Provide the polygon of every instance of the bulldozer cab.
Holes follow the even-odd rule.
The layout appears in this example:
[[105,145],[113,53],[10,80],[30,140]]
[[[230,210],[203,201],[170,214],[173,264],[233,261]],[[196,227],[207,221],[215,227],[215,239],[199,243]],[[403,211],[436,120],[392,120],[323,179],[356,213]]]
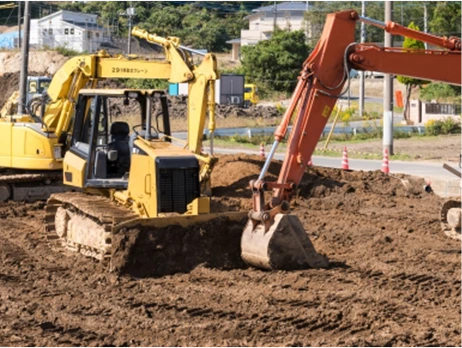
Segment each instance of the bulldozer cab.
[[65,157],[64,182],[70,185],[83,188],[106,189],[127,189],[132,155],[140,152],[135,143],[135,139],[142,138],[149,142],[161,139],[166,142],[170,141],[170,131],[168,109],[166,97],[163,91],[155,90],[114,90],[88,89],[80,92],[75,112],[73,132],[69,151],[70,155]]

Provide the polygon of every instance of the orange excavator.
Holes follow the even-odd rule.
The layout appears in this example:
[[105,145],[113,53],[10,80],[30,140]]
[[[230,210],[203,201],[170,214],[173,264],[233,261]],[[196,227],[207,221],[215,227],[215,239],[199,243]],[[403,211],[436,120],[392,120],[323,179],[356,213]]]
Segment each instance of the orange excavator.
[[[294,215],[290,215],[290,201],[295,194],[313,152],[338,98],[345,92],[344,87],[349,81],[349,70],[354,69],[361,71],[375,71],[391,74],[401,75],[457,85],[461,85],[461,39],[454,37],[444,38],[409,29],[393,22],[384,23],[365,17],[360,16],[354,11],[344,11],[336,13],[329,14],[321,37],[314,50],[304,63],[293,97],[280,125],[275,132],[275,140],[269,155],[258,179],[249,183],[253,193],[253,209],[249,214],[249,220],[241,240],[242,257],[249,265],[266,269],[293,269],[311,267],[322,267],[326,265],[326,260],[316,253],[299,219]],[[355,28],[358,21],[381,28],[393,35],[413,38],[443,48],[438,50],[412,50],[400,48],[382,47],[367,43],[359,44],[355,42]],[[265,178],[268,168],[281,140],[285,137],[292,119],[293,125],[288,141],[286,154],[277,182],[266,182]],[[272,190],[272,199],[267,203],[264,193]],[[460,202],[452,207],[457,210],[460,217]],[[460,232],[460,218],[454,220]]]

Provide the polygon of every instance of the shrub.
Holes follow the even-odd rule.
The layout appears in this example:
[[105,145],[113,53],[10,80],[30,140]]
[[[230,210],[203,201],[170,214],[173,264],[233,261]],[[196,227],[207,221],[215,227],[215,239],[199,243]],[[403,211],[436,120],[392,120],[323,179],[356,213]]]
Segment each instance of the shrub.
[[276,106],[276,108],[279,114],[284,115],[287,109],[287,108],[282,105],[281,103],[277,103]]
[[66,57],[72,57],[77,56],[81,54],[85,54],[72,49],[68,48],[64,46],[59,46],[61,47],[57,47],[56,50],[57,52]]
[[161,89],[163,90],[168,89],[168,81],[164,80],[154,79],[124,79],[124,83],[126,87],[126,88],[139,89]]
[[440,101],[453,101],[458,98],[460,99],[461,91],[461,87],[451,85],[443,83],[431,83],[426,86],[420,89],[420,99],[427,101],[435,100]]
[[436,135],[457,134],[461,134],[461,125],[460,121],[456,121],[452,118],[446,118],[442,120],[429,120],[425,125],[425,131],[426,135]]
[[[264,143],[265,145],[272,144],[274,141],[274,137],[271,133],[267,135],[254,135],[250,138],[247,136],[236,135],[229,137],[218,137],[216,138],[228,139],[229,141],[244,144],[261,145],[259,144]],[[285,140],[281,141],[285,143]]]

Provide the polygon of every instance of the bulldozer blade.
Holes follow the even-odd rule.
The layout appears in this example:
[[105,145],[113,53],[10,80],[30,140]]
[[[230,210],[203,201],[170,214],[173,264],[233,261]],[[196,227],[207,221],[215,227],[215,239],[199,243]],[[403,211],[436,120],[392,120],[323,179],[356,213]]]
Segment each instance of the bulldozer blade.
[[298,217],[294,215],[277,214],[271,227],[266,231],[264,224],[258,224],[254,229],[254,223],[249,219],[241,239],[241,250],[243,260],[250,265],[258,268],[270,270],[291,270],[311,268],[326,268],[329,263],[326,257],[317,253],[310,239]]
[[129,274],[136,277],[150,277],[189,272],[201,265],[212,268],[227,269],[246,268],[246,265],[241,258],[240,247],[241,234],[246,222],[247,212],[235,212],[233,213],[222,213],[206,214],[194,216],[180,215],[145,219],[139,218],[119,224],[114,229],[110,269],[117,273]]

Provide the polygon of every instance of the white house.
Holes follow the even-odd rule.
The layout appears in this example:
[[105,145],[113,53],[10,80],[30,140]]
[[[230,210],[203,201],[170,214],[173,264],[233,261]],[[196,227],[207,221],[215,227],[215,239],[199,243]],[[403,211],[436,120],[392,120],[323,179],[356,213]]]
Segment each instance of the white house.
[[249,30],[241,30],[241,35],[240,39],[234,39],[227,42],[232,45],[232,60],[238,60],[240,46],[251,45],[255,45],[260,41],[270,39],[275,26],[281,29],[300,30],[305,30],[309,38],[311,34],[311,29],[303,17],[308,9],[307,2],[282,2],[275,5],[266,6],[254,9],[250,15],[246,17],[249,21]]
[[110,30],[97,24],[97,15],[62,10],[39,19],[31,20],[30,35],[30,45],[40,48],[50,48],[65,47],[80,52],[86,51],[91,53],[99,49],[102,43],[110,43]]

